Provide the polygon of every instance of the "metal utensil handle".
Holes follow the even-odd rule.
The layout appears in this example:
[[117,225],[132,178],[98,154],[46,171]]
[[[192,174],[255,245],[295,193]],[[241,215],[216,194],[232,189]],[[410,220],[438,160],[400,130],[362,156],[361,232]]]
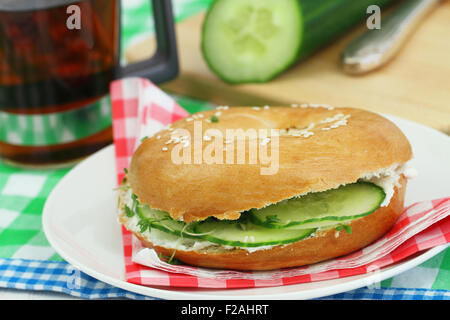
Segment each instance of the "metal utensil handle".
[[411,33],[424,16],[440,2],[440,0],[406,0],[388,16],[382,19],[380,29],[369,30],[353,41],[346,47],[342,53],[341,58],[342,66],[345,72],[352,74],[361,74],[376,69],[390,60],[398,51]]

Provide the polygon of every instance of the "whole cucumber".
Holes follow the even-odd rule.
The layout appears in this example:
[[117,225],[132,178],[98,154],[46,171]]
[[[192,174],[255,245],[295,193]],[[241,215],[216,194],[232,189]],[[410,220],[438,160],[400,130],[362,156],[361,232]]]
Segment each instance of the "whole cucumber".
[[367,12],[367,8],[372,5],[376,5],[383,8],[397,0],[321,0],[317,1],[311,0],[298,0],[300,4],[303,15],[303,21],[302,44],[299,53],[299,58],[304,58],[319,48],[340,36],[368,16]]

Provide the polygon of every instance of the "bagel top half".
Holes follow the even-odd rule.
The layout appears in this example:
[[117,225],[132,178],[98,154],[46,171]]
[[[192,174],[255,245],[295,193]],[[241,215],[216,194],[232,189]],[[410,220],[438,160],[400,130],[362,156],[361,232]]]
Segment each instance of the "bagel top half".
[[[336,188],[342,185],[355,182],[365,174],[407,162],[412,156],[411,147],[407,139],[397,126],[380,115],[364,110],[348,108],[306,107],[274,107],[266,108],[236,107],[202,112],[176,122],[164,130],[144,140],[133,156],[127,177],[130,186],[141,202],[153,208],[168,212],[173,219],[189,222],[206,219],[211,216],[221,219],[238,219],[241,212],[255,208],[259,208],[310,192],[317,192]],[[256,163],[231,164],[207,163],[194,163],[194,145],[198,146],[200,141],[203,153],[215,139],[204,139],[208,128],[220,131],[226,140],[226,129],[279,129],[278,144],[278,167],[274,174],[261,174],[261,169],[268,166],[258,158]],[[192,164],[174,163],[171,152],[180,142],[180,137],[174,139],[178,129],[183,129],[184,134],[189,133],[190,139],[183,147],[191,148]],[[201,121],[201,135],[194,135],[194,123],[198,128]],[[236,154],[238,144],[228,142],[227,148],[233,148]],[[247,145],[245,159],[249,159],[250,149]],[[270,141],[266,142],[270,153]]]

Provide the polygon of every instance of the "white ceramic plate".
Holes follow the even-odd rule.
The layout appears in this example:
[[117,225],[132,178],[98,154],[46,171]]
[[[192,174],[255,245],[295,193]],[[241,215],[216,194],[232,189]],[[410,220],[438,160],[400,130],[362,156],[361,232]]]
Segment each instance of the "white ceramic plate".
[[[114,190],[116,183],[116,177],[113,145],[109,146],[83,161],[65,176],[54,189],[46,202],[43,213],[43,225],[46,236],[53,247],[62,257],[82,271],[102,281],[127,290],[149,296],[167,299],[306,299],[326,296],[370,285],[398,274],[416,266],[444,250],[446,246],[435,247],[407,260],[382,269],[375,273],[317,282],[266,288],[234,289],[195,289],[143,286],[127,283],[124,279],[124,264],[122,250],[121,230],[116,217],[117,194]],[[390,117],[402,129],[411,142],[415,156],[411,163],[419,172],[419,176],[409,183],[406,198],[406,205],[423,200],[448,196],[450,192],[450,168],[449,164],[450,154],[450,138],[444,134],[432,129],[406,120]]]

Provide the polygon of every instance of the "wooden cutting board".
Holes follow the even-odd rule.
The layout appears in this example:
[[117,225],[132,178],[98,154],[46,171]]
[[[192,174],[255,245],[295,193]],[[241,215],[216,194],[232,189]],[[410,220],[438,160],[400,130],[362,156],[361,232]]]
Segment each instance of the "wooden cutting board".
[[[356,107],[399,116],[445,131],[450,130],[450,1],[442,4],[422,22],[397,56],[389,64],[378,70],[362,76],[353,76],[343,73],[339,66],[339,54],[347,44],[364,30],[363,25],[306,60],[296,65],[270,82],[261,84],[229,85],[222,81],[211,72],[204,61],[200,51],[201,29],[204,13],[179,23],[176,27],[180,60],[180,73],[176,79],[161,85],[162,88],[175,93],[205,100],[221,105],[286,105],[305,102],[324,103],[336,106]],[[133,62],[147,58],[154,49],[154,39],[144,39],[129,47],[126,52],[127,60]]]

